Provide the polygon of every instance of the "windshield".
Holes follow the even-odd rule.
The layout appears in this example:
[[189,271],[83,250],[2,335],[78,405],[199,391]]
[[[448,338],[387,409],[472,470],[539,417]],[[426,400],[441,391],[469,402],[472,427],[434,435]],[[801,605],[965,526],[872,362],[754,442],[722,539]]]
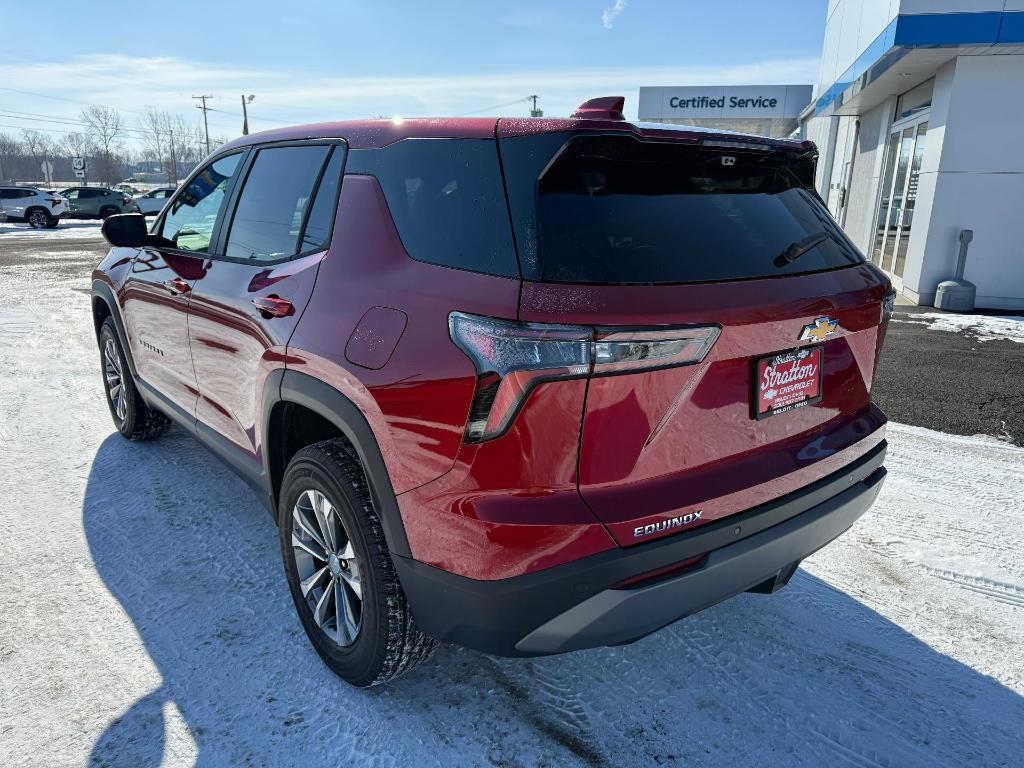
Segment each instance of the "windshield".
[[[685,283],[767,277],[832,269],[865,261],[812,191],[805,189],[779,153],[711,147],[675,142],[642,142],[631,137],[579,136],[561,144],[561,151],[535,184],[536,244],[525,248],[524,278],[546,281],[626,284],[635,283]],[[828,236],[793,260],[777,258],[793,245],[825,231]],[[519,227],[520,241],[530,237],[529,225]]]

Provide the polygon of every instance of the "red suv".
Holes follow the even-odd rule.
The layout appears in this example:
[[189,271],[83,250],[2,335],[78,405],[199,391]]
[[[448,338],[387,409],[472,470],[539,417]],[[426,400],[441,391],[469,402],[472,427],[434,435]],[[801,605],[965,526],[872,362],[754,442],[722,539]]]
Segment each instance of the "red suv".
[[884,414],[871,402],[871,386],[893,299],[889,282],[846,238],[812,188],[817,153],[812,143],[624,121],[621,98],[587,101],[571,118],[360,121],[303,126],[242,137],[222,147],[183,184],[148,231],[140,214],[116,215],[103,224],[112,249],[93,275],[93,310],[110,409],[118,430],[129,439],[156,437],[172,421],[191,433],[248,481],[279,523],[284,568],[302,625],[327,665],[354,685],[387,681],[426,658],[438,639],[501,655],[530,656],[631,642],[742,591],[773,592],[786,584],[802,559],[843,533],[874,502],[884,478]]

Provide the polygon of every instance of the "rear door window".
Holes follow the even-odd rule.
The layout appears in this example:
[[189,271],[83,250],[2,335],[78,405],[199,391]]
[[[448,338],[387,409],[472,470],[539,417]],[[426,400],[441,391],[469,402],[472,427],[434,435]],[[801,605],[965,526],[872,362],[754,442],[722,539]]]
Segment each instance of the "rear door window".
[[[642,142],[631,137],[579,136],[565,140],[533,186],[521,181],[517,193],[534,195],[533,207],[519,203],[518,233],[524,258],[524,277],[540,281],[622,284],[686,283],[754,278],[819,271],[860,263],[864,260],[813,193],[805,189],[781,153],[705,146],[675,142]],[[789,262],[780,256],[794,243],[821,240]]]
[[298,250],[299,239],[309,205],[324,163],[331,149],[331,145],[297,145],[266,148],[259,151],[242,188],[231,224],[225,251],[226,257],[259,261],[274,261],[294,256]]
[[519,273],[496,143],[487,139],[406,139],[381,149],[354,150],[349,153],[346,174],[371,174],[379,180],[404,247],[411,258],[424,262],[500,276],[518,277]]

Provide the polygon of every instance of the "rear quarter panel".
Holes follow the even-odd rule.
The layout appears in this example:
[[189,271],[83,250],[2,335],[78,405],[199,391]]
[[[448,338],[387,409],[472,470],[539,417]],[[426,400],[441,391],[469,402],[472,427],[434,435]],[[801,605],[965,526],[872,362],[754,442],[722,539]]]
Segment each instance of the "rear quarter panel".
[[[451,469],[461,445],[476,380],[474,365],[449,339],[448,313],[458,310],[514,319],[518,305],[519,281],[417,262],[408,255],[396,230],[379,182],[371,176],[345,175],[331,248],[322,262],[314,291],[288,347],[288,366],[329,383],[358,406],[374,431],[396,493],[402,493],[439,477]],[[360,320],[375,306],[401,311],[409,318],[384,366],[376,369],[360,366],[346,358],[346,349]],[[360,327],[361,332],[373,334],[374,328]]]

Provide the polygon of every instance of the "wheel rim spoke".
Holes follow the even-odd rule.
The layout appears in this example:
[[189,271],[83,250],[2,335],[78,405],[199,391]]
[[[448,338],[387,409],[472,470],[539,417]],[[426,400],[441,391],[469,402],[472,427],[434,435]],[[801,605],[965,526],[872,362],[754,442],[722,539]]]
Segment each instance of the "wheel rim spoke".
[[332,507],[323,494],[315,490],[311,492],[313,503],[313,509],[320,529],[322,540],[327,546],[329,550],[336,551],[337,546],[333,520],[334,512]]
[[346,589],[343,582],[337,580],[335,587],[336,620],[339,642],[344,645],[348,645],[354,642],[359,630],[361,606]]
[[317,570],[307,578],[300,582],[301,590],[304,597],[308,597],[311,590],[318,585],[329,572],[327,567],[325,566]]
[[324,624],[330,617],[331,603],[334,597],[335,590],[329,585],[323,592],[318,600],[314,609],[314,619],[319,627],[324,628]]
[[349,567],[348,571],[342,571],[341,576],[344,581],[352,591],[356,597],[361,601],[362,597],[361,581],[358,573],[355,573],[355,567],[353,562],[349,560]]
[[327,553],[317,541],[313,540],[305,540],[297,532],[293,530],[292,537],[292,543],[293,549],[302,551],[312,557],[325,562],[327,559]]
[[328,548],[316,526],[310,522],[307,512],[300,503],[296,505],[293,514],[293,520],[295,525],[301,533],[314,540],[325,553]]

